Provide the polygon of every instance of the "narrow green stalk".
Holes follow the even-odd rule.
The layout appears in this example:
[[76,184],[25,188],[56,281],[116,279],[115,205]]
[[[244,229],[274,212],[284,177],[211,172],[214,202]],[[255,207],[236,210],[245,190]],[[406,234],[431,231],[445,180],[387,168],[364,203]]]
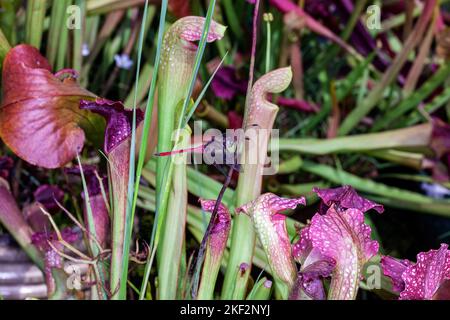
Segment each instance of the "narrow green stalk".
[[424,105],[423,108],[424,113],[418,110],[413,112],[409,117],[409,118],[401,122],[400,127],[407,127],[412,126],[424,120],[428,120],[428,114],[431,114],[436,111],[450,101],[450,82],[449,85],[443,90],[441,94],[437,95],[432,101]]
[[81,28],[73,30],[73,50],[72,57],[73,55],[72,64],[72,68],[76,70],[81,74],[83,58],[82,53],[83,37],[86,27],[86,1],[82,0],[76,0],[76,5],[80,8],[81,18],[82,19],[81,24]]
[[214,300],[214,291],[216,284],[217,277],[220,269],[220,261],[217,261],[210,251],[211,251],[209,247],[205,253],[205,257],[203,267],[202,276],[200,282],[200,286],[198,291],[197,300]]
[[39,49],[41,45],[42,36],[44,28],[44,21],[46,9],[47,1],[45,0],[35,0],[27,2],[26,23],[25,42]]
[[[94,257],[98,257],[100,253],[100,249],[97,244],[93,239],[94,237],[97,238],[96,228],[89,195],[82,165],[79,156],[77,156],[78,164],[80,170],[86,209],[88,219],[87,220],[88,230],[92,234],[88,235],[89,239],[89,246],[90,250]],[[99,279],[96,279],[97,284],[96,288],[98,297],[102,297],[102,300],[106,300],[108,297],[107,292],[103,289],[106,288],[106,276],[107,272],[106,266],[104,262],[99,261],[97,265],[99,272]]]
[[[403,89],[403,94],[406,99],[409,95],[413,92],[415,88],[426,64],[426,60],[429,55],[436,28],[437,15],[438,11],[436,9],[432,19],[432,20],[424,38],[419,48],[417,55],[411,68],[406,79]],[[410,22],[412,23],[412,17],[409,18]]]
[[124,105],[128,106],[129,105],[134,105],[134,101],[135,97],[137,91],[136,105],[138,105],[145,99],[148,94],[151,84],[153,77],[153,71],[154,69],[152,64],[149,62],[145,63],[141,70],[139,78],[137,85],[137,90],[136,88],[136,84],[132,87],[130,92],[124,102]]
[[[153,111],[153,101],[156,84],[157,76],[159,69],[159,65],[161,54],[163,40],[165,19],[168,4],[168,0],[164,0],[162,3],[158,35],[158,40],[157,51],[155,59],[154,71],[147,101],[147,104],[145,113],[143,137],[142,139],[140,153],[136,175],[136,180],[138,182],[144,165],[144,159],[146,152],[148,137],[148,133],[150,128],[152,111]],[[146,288],[151,269],[150,257],[145,268],[144,277],[142,282],[140,299],[144,299],[144,295],[146,291]],[[155,242],[157,227],[158,227],[156,222],[154,225],[150,243],[150,247],[152,248],[157,246],[157,241]],[[132,207],[134,212],[135,205],[137,198],[137,191],[135,194],[134,203]],[[160,197],[157,202],[158,212],[159,212],[161,205]],[[136,181],[135,192],[139,187]],[[170,169],[169,171],[169,177],[170,175]]]
[[123,141],[108,155],[108,162],[109,180],[111,183],[112,207],[112,243],[111,248],[112,252],[111,259],[110,286],[112,294],[111,299],[118,300],[125,299],[128,270],[129,250],[130,236],[126,234],[127,221],[129,218],[127,214],[128,196],[127,187],[129,180],[130,163],[129,152],[131,145],[130,137]]
[[[370,65],[376,55],[375,56],[375,52],[370,53],[364,61],[355,66],[347,76],[342,80],[337,82],[340,83],[336,89],[337,101],[342,101],[352,90],[357,83],[360,82],[362,77],[364,78],[364,74],[368,76],[369,72],[368,66]],[[361,86],[360,92],[364,92],[365,87],[363,82]]]
[[63,25],[63,27],[60,31],[60,35],[57,58],[56,62],[55,67],[56,70],[60,70],[64,68],[66,65],[66,60],[68,48],[68,40],[69,32],[67,27]]
[[266,21],[267,33],[266,52],[265,71],[267,74],[270,70],[271,52],[271,21],[273,21],[273,17],[271,13],[265,13],[264,16],[264,21]]
[[[174,155],[173,175],[172,176],[172,187],[170,192],[168,210],[165,222],[162,227],[161,236],[157,253],[158,253],[157,260],[159,285],[158,289],[159,299],[166,300],[171,300],[176,299],[177,293],[180,267],[185,233],[187,205],[187,184],[186,173],[187,153]],[[188,147],[190,144],[191,130],[187,126],[180,135],[180,139],[174,148],[181,149]]]
[[243,35],[241,25],[240,27],[239,19],[236,13],[234,6],[233,7],[234,4],[232,0],[222,0],[222,5],[223,5],[228,24],[229,24],[231,30],[238,40],[241,40]]
[[22,23],[20,22],[16,15],[18,7],[22,4],[18,1],[4,0],[0,0],[0,5],[3,10],[1,13],[0,27],[5,38],[10,42],[11,46],[15,46],[17,42],[17,32],[18,30],[17,25]]
[[11,47],[8,41],[4,35],[1,29],[0,30],[0,68],[2,67],[3,61],[7,53],[11,48]]
[[50,24],[49,28],[47,41],[46,56],[51,66],[55,68],[59,50],[61,44],[63,29],[66,29],[66,9],[68,5],[68,0],[61,0],[57,1],[53,1],[51,9]]
[[446,80],[450,78],[450,61],[445,64],[440,66],[439,70],[428,80],[419,88],[409,95],[407,99],[401,101],[400,104],[386,112],[379,120],[377,120],[372,129],[373,131],[377,131],[385,128],[391,124],[407,112],[415,108],[439,86],[443,84]]
[[425,148],[429,146],[431,140],[432,124],[422,124],[411,127],[402,129],[392,130],[376,133],[372,133],[333,138],[334,139],[310,139],[306,138],[294,139],[279,139],[278,147],[280,151],[289,151],[307,154],[322,155],[334,153],[359,152],[363,152],[382,149],[390,149],[421,148]]
[[368,152],[366,153],[371,156],[389,161],[390,162],[398,164],[404,166],[413,168],[417,170],[422,170],[424,162],[425,156],[424,154],[404,151],[394,150],[377,150]]
[[144,0],[87,0],[87,11],[88,15],[99,15],[124,9],[124,10],[138,6],[143,4]]
[[[196,297],[197,300],[210,300],[214,298],[214,291],[218,275],[225,251],[227,246],[227,242],[231,225],[231,215],[227,208],[221,203],[223,194],[223,190],[216,200],[200,200],[201,202],[202,209],[211,213],[211,217],[202,240],[201,245],[205,245],[204,261],[203,268],[201,271],[201,276],[200,285],[197,294],[193,293],[193,297]],[[229,182],[233,173],[231,168],[224,186],[226,186]],[[197,258],[197,265],[203,257],[200,249]],[[192,285],[197,286],[195,278]]]
[[[202,59],[203,55],[207,42],[213,17],[216,0],[212,0],[209,4],[203,27],[202,33],[196,54],[195,59],[188,90],[187,95],[183,101],[183,105],[181,115],[181,117],[179,117],[177,129],[179,130],[183,127],[184,120],[185,120],[183,116],[186,114],[194,88]],[[218,38],[222,38],[225,31],[226,27],[221,26],[220,30],[218,30],[219,34]]]
[[202,101],[205,94],[216,74],[222,65],[226,58],[228,54],[226,51],[220,62],[217,66],[213,73],[211,75],[207,82],[198,96],[197,99],[185,117],[182,127],[186,126],[194,113],[199,105]]
[[139,75],[140,71],[143,46],[148,8],[148,0],[146,0],[144,8],[143,17],[141,24],[138,48],[138,53],[135,83],[135,92],[133,108],[132,126],[132,130],[129,153],[128,183],[126,205],[125,209],[126,215],[124,227],[123,253],[120,280],[119,294],[118,296],[120,300],[125,300],[127,291],[129,256],[134,220],[135,207],[134,205],[135,179],[135,161],[136,139],[136,127],[137,117],[136,113],[137,105],[137,89],[139,85]]
[[[367,0],[360,0],[355,2],[355,6],[349,20],[345,25],[345,27],[341,34],[340,38],[345,42],[349,38],[353,31],[355,26],[359,19],[363,10],[365,10]],[[316,65],[312,67],[308,74],[315,74],[322,70],[323,70],[329,66],[331,60],[334,59],[341,49],[337,44],[333,44],[328,51],[322,53],[323,58],[317,60],[320,60]],[[365,62],[362,63],[365,64]]]
[[[197,76],[206,43],[222,38],[226,28],[218,23],[212,22],[212,17],[215,1],[211,1],[206,18],[196,17],[185,17],[174,23],[166,33],[163,45],[164,49],[161,59],[161,72],[158,83],[158,111],[158,152],[168,151],[173,149],[173,140],[178,141],[179,129],[181,129]],[[161,230],[167,211],[169,190],[170,190],[173,165],[172,158],[158,157],[157,162],[156,188],[157,192],[157,206],[156,221],[152,234],[151,245],[158,243]],[[196,53],[185,43],[200,40]],[[201,38],[197,39],[197,34],[202,30]]]
[[[225,276],[221,294],[222,299],[230,299],[234,297],[235,292],[240,294],[242,300],[246,290],[247,281],[247,277],[239,276],[240,265],[245,262],[250,266],[252,258],[255,240],[255,235],[250,218],[242,215],[233,218],[233,223],[231,237],[231,243],[230,256]],[[244,179],[240,173],[236,201],[236,207],[254,199],[260,192],[259,177],[255,176],[256,167],[244,169],[244,174],[248,176]],[[257,30],[257,23],[260,1],[256,0],[254,7],[253,16],[252,45],[251,52],[249,78],[245,103],[245,108],[243,124],[244,129],[249,122],[248,118],[252,108],[251,104],[256,50]],[[248,188],[247,194],[239,190],[239,184],[241,185],[240,189]],[[256,182],[255,188],[249,188],[254,182]]]
[[251,291],[247,297],[247,300],[269,300],[272,292],[272,281],[269,280],[265,277],[263,277],[254,285]]
[[[166,12],[167,14],[168,0],[163,0],[161,8],[156,49],[156,54],[154,62],[154,70],[152,74],[151,81],[148,93],[147,101],[144,118],[143,131],[139,153],[139,157],[136,172],[136,177],[135,181],[133,203],[131,207],[133,217],[135,212],[139,188],[139,184],[144,164],[146,151],[147,151],[148,136],[150,131],[150,126],[152,122],[152,116],[154,105],[154,98],[161,54],[164,31]],[[147,291],[147,286],[152,264],[150,255],[145,266],[143,281],[142,280],[139,298],[141,300],[145,298],[145,294]],[[154,248],[156,247],[153,241],[153,235],[150,244],[150,248]],[[137,100],[138,86],[136,86],[134,91],[135,93],[135,100]]]
[[336,169],[327,165],[317,164],[305,160],[302,161],[300,169],[314,174],[330,181],[336,184],[347,184],[352,186],[357,190],[367,193],[369,198],[379,202],[397,207],[410,209],[431,214],[435,214],[448,217],[450,214],[450,201],[437,200],[418,193],[390,186],[370,180],[362,178],[344,171]]

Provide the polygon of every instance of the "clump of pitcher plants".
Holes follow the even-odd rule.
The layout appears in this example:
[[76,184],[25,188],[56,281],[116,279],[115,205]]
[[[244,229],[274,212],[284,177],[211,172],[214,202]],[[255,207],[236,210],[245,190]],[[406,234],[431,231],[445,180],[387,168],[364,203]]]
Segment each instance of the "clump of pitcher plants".
[[[0,144],[0,233],[8,233],[44,275],[48,299],[219,299],[354,300],[361,297],[361,290],[399,300],[450,300],[450,251],[446,243],[418,254],[414,260],[402,259],[382,245],[383,235],[377,227],[380,220],[396,215],[395,208],[449,217],[450,127],[448,36],[449,14],[435,0],[406,5],[384,5],[383,26],[391,30],[369,33],[362,21],[365,2],[347,1],[328,2],[279,0],[227,2],[207,1],[205,17],[196,16],[205,3],[162,0],[160,15],[148,14],[148,0],[143,8],[133,3],[129,7],[89,6],[80,31],[59,31],[56,19],[66,10],[62,4],[52,4],[50,23],[43,24],[47,11],[28,5],[22,11],[0,12],[14,19],[26,13],[26,31],[20,44],[7,19],[0,20],[0,65],[1,71]],[[244,35],[244,23],[235,17],[252,20],[252,36]],[[158,30],[151,30],[155,16],[161,19]],[[205,165],[197,160],[209,156],[215,160]],[[400,174],[385,170],[402,165]],[[170,11],[171,24],[165,25],[166,10]],[[387,185],[390,180],[401,181],[400,187]],[[408,188],[404,181],[421,184]],[[377,276],[375,288],[369,278]],[[256,50],[264,44],[264,55]],[[203,57],[211,59],[202,67]],[[91,21],[100,11],[103,16]],[[379,272],[371,275],[374,266]]]

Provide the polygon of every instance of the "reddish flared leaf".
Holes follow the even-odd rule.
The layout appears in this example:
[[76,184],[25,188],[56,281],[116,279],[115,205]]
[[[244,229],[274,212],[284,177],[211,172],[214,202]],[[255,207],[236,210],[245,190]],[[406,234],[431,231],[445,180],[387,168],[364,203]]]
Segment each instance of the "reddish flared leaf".
[[450,280],[450,251],[447,244],[442,244],[438,250],[430,250],[427,252],[422,252],[417,255],[417,263],[409,266],[406,269],[402,274],[402,278],[405,284],[405,289],[400,294],[400,300],[429,300],[434,298],[435,294],[437,294],[441,286]]
[[291,287],[293,286],[296,278],[296,269],[292,253],[291,245],[286,225],[286,216],[280,212],[290,209],[295,209],[299,204],[306,205],[304,197],[295,198],[291,199],[287,198],[283,198],[271,193],[265,193],[254,200],[236,209],[236,213],[244,213],[251,217],[257,234],[265,252],[274,276],[287,284]]
[[[115,148],[132,135],[132,121],[133,111],[125,108],[125,107],[120,101],[112,101],[105,99],[96,99],[95,101],[83,100],[80,103],[80,109],[85,110],[89,110],[102,116],[106,119],[107,123],[105,134],[104,150],[108,154]],[[143,114],[142,110],[138,109],[136,111],[136,126],[143,120]]]
[[9,51],[4,61],[2,80],[3,98],[0,109],[0,135],[3,140],[17,155],[31,164],[47,168],[55,168],[60,167],[72,160],[83,147],[85,139],[85,134],[83,130],[94,130],[99,126],[97,121],[104,121],[87,111],[78,108],[80,99],[94,99],[94,94],[80,87],[71,73],[65,72],[55,75],[51,73],[50,65],[37,49],[28,45],[18,45]]
[[313,188],[313,190],[318,196],[322,201],[320,211],[321,214],[325,214],[328,209],[334,204],[341,208],[346,209],[355,209],[359,210],[364,213],[372,209],[376,210],[378,213],[382,213],[384,210],[383,206],[362,197],[349,185],[347,185],[340,187],[327,189]]
[[[228,238],[231,225],[231,216],[227,208],[220,202],[218,209],[215,221],[213,227],[209,236],[209,240],[208,244],[211,254],[221,258],[223,253],[225,249]],[[199,199],[203,210],[209,212],[213,212],[217,200],[209,200]],[[220,259],[217,259],[219,263],[220,263]]]
[[384,275],[388,277],[392,280],[392,286],[393,290],[400,293],[404,290],[405,284],[402,278],[402,275],[407,268],[414,264],[407,259],[402,260],[398,259],[388,256],[383,256],[381,260],[381,264],[383,271]]
[[322,254],[320,250],[313,245],[309,231],[310,226],[306,226],[299,232],[300,238],[293,246],[293,257],[301,266],[293,289],[290,295],[290,299],[295,300],[323,300],[326,298],[325,291],[323,287],[322,278],[330,276],[336,265],[336,261],[332,258]]
[[328,295],[328,299],[333,300],[335,299],[342,300],[355,299],[357,292],[362,268],[365,263],[378,252],[378,242],[371,239],[371,228],[364,221],[364,215],[363,211],[356,209],[343,209],[335,204],[333,204],[324,215],[318,213],[314,215],[309,226],[309,235],[313,248],[317,248],[323,256],[329,257],[336,262]]

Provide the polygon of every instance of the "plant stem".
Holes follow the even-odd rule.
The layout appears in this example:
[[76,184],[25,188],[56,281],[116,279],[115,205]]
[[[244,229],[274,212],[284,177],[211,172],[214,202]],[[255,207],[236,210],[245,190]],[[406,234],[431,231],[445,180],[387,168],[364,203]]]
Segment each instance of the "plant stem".
[[[243,300],[247,281],[245,274],[238,278],[238,274],[241,263],[245,262],[251,264],[255,240],[255,235],[251,221],[246,215],[239,215],[234,218],[234,223],[232,229],[231,246],[229,264],[225,276],[222,292],[222,299],[231,299],[234,295],[235,289],[240,288],[239,296]],[[236,207],[254,199],[261,192],[258,189],[258,179],[255,175],[254,169],[248,168],[243,168],[244,172],[240,175],[239,179],[236,202]],[[249,80],[245,104],[245,111],[243,123],[243,129],[247,125],[249,114],[251,110],[250,99],[251,101],[254,72],[257,36],[257,22],[260,0],[256,0],[253,16],[252,44],[250,65]],[[256,181],[257,187],[251,187]],[[244,281],[244,285],[239,283],[239,281]],[[248,192],[243,192],[246,188]]]
[[228,24],[229,24],[231,30],[238,40],[241,40],[242,38],[241,25],[240,27],[239,19],[237,15],[233,6],[232,0],[222,0],[222,5],[223,5]]
[[316,175],[328,180],[336,184],[347,184],[352,186],[357,190],[367,193],[368,198],[389,205],[406,209],[410,209],[431,214],[435,214],[447,217],[450,215],[450,201],[438,201],[434,199],[415,192],[394,187],[362,178],[344,171],[336,169],[330,166],[319,164],[304,160],[302,161],[300,169]]
[[266,53],[265,69],[265,73],[267,73],[270,71],[271,51],[271,22],[273,19],[273,17],[271,13],[267,13],[265,14],[264,15],[264,20],[266,21],[267,31]]
[[[110,285],[112,295],[111,299],[124,299],[126,292],[126,278],[122,277],[124,272],[128,273],[128,270],[124,268],[123,260],[125,259],[124,254],[128,254],[130,248],[125,249],[125,236],[127,200],[127,188],[129,176],[130,158],[129,160],[130,139],[128,138],[111,151],[109,155],[109,177],[112,189],[111,194],[113,195],[112,214],[112,251],[111,262]],[[121,284],[122,279],[125,279],[125,284]]]
[[55,67],[56,71],[64,68],[66,64],[66,60],[68,45],[68,38],[69,34],[68,29],[66,26],[62,26],[64,27],[58,32],[60,32],[60,36],[58,48],[58,52]]
[[[241,157],[242,171],[239,176],[236,194],[236,208],[255,199],[260,195],[262,187],[262,179],[266,160],[269,141],[275,119],[278,112],[278,106],[266,101],[267,93],[280,93],[288,87],[292,78],[292,72],[291,67],[275,69],[261,77],[254,85],[249,99],[247,120],[244,124],[246,135],[251,133],[255,130],[254,135],[245,145]],[[238,274],[241,265],[246,264],[250,269],[255,243],[255,232],[250,218],[246,215],[236,215],[234,219],[232,230],[229,265],[225,277],[222,293],[222,299],[241,299],[245,298],[247,280],[249,272]],[[254,125],[257,129],[250,129]],[[256,155],[257,159],[252,158]]]
[[272,292],[272,281],[268,280],[266,277],[262,277],[253,287],[252,290],[247,297],[247,300],[269,300],[270,297]]
[[[88,235],[89,242],[89,247],[91,252],[94,257],[98,257],[101,253],[97,243],[93,239],[94,237],[97,238],[96,225],[95,226],[94,214],[92,209],[91,200],[89,194],[87,185],[83,170],[79,156],[77,156],[78,164],[80,169],[80,173],[83,187],[83,192],[85,200],[85,206],[87,221],[86,221],[90,235]],[[97,296],[102,298],[104,300],[108,298],[106,291],[102,288],[106,288],[106,274],[107,276],[106,266],[103,262],[99,261],[97,266],[99,271],[98,274],[95,274],[95,278],[98,285],[96,286],[97,292]]]
[[[141,139],[141,143],[138,162],[136,170],[136,174],[134,190],[133,202],[131,206],[131,214],[134,215],[139,188],[139,184],[142,172],[147,146],[148,137],[150,130],[150,126],[152,122],[152,117],[154,105],[153,101],[156,88],[157,78],[161,54],[163,34],[168,3],[168,0],[163,0],[161,7],[156,52],[154,64],[154,68],[148,94],[143,127],[143,135]],[[150,255],[145,266],[143,281],[142,281],[139,299],[143,299],[147,290],[147,285],[151,267],[151,259]],[[138,84],[137,82],[134,91],[134,100],[137,104],[138,96]],[[154,246],[151,242],[151,248]]]
[[0,30],[0,68],[2,67],[3,61],[7,53],[11,48],[11,47],[8,41],[3,33],[1,29]]
[[42,35],[44,27],[44,22],[47,0],[33,0],[33,1],[27,1],[26,23],[25,42],[39,49],[41,45]]
[[[220,191],[213,210],[210,221],[207,228],[201,243],[198,254],[195,268],[196,270],[194,277],[192,291],[192,296],[194,299],[197,298],[198,285],[201,267],[202,265],[205,253],[207,242],[210,237],[213,226],[217,216],[219,207],[222,201],[224,194],[230,183],[234,171],[233,167],[230,167],[225,181]],[[213,290],[215,284],[215,278],[213,284],[211,284]]]
[[[134,201],[135,196],[133,192],[137,192],[135,184],[135,154],[136,146],[137,116],[136,112],[137,108],[137,89],[138,85],[144,39],[146,22],[148,7],[148,0],[146,0],[142,19],[140,27],[138,49],[138,53],[135,83],[135,97],[133,107],[131,140],[127,146],[129,146],[128,153],[128,167],[124,170],[128,170],[127,175],[127,180],[126,201],[124,211],[123,231],[122,256],[122,265],[120,270],[119,295],[120,299],[125,300],[128,280],[128,271],[130,246],[134,221]],[[131,34],[129,41],[129,46],[128,50],[130,51],[134,41],[134,36]],[[137,29],[133,30],[137,32]]]
[[278,146],[279,150],[283,151],[300,152],[298,153],[309,154],[322,155],[334,153],[353,152],[363,152],[383,149],[408,148],[425,148],[429,146],[432,130],[432,124],[423,124],[407,128],[374,133],[347,136],[328,139],[280,139]]
[[[176,299],[177,293],[180,267],[184,241],[186,221],[187,203],[187,190],[186,167],[187,153],[183,153],[174,155],[175,161],[172,181],[172,187],[170,192],[168,210],[165,223],[162,228],[161,235],[161,240],[158,247],[158,257],[157,261],[159,284],[159,299],[166,300],[171,300]],[[176,147],[178,150],[189,146],[191,131],[188,126],[180,135],[180,140]]]
[[83,35],[85,31],[86,27],[86,1],[82,0],[76,0],[76,4],[80,9],[82,19],[81,24],[81,28],[73,30],[73,50],[72,57],[73,55],[72,64],[72,68],[76,70],[81,73],[83,58],[82,53],[83,39]]
[[61,44],[62,32],[63,29],[66,29],[65,20],[66,22],[66,9],[68,4],[68,0],[62,0],[58,1],[54,1],[51,8],[50,24],[48,34],[47,46],[46,51],[46,57],[53,68],[55,68],[58,52]]

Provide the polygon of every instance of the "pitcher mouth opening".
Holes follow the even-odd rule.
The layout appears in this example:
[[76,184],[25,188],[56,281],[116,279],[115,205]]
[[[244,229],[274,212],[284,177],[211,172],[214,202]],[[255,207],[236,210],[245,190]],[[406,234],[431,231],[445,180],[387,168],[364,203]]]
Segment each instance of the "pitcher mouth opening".
[[195,52],[197,51],[200,40],[191,41],[183,39],[181,39],[181,40],[183,47],[184,48],[190,51]]

